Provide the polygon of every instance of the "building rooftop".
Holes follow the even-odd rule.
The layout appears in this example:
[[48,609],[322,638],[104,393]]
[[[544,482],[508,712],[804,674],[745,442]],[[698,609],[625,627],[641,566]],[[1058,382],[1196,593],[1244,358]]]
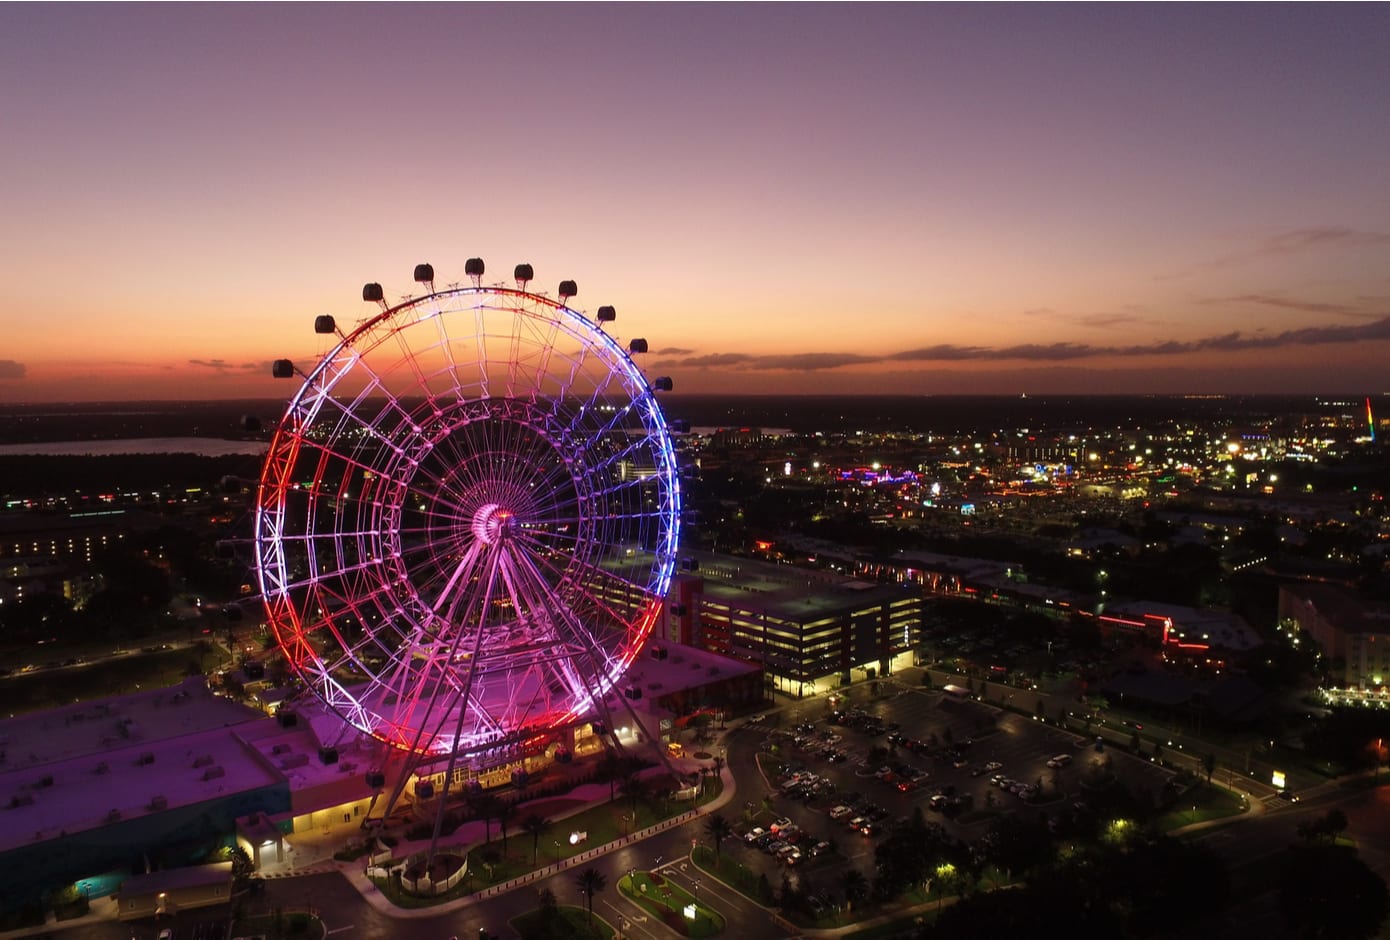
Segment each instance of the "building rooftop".
[[312,720],[287,728],[260,712],[212,694],[199,676],[179,685],[18,716],[0,723],[0,851],[268,786],[287,782],[292,795],[320,793],[323,786],[336,788],[349,778],[358,787],[375,743],[349,729],[335,716],[321,716],[337,747],[330,762],[324,762]]
[[261,719],[264,713],[213,694],[202,677],[191,677],[178,685],[93,701],[86,701],[0,720],[0,750],[6,757],[0,761],[0,772],[19,767],[31,768],[75,757],[103,754],[122,748],[212,729],[227,727]]
[[1282,589],[1317,610],[1324,619],[1347,634],[1377,634],[1390,633],[1390,605],[1365,599],[1353,592],[1332,584],[1316,583],[1291,583],[1282,585]]
[[741,608],[768,612],[785,620],[802,622],[879,605],[885,602],[918,595],[895,585],[879,585],[863,581],[847,579],[842,576],[738,557],[710,555],[698,572],[703,578],[703,593],[706,598]]

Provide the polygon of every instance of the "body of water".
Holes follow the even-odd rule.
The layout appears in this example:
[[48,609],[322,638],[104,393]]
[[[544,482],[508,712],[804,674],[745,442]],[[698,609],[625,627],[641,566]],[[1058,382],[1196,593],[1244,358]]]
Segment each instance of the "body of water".
[[8,444],[0,445],[0,456],[42,455],[47,456],[100,456],[130,454],[189,454],[206,457],[217,457],[239,455],[263,455],[269,446],[264,442],[197,437],[165,437],[77,441],[66,441]]

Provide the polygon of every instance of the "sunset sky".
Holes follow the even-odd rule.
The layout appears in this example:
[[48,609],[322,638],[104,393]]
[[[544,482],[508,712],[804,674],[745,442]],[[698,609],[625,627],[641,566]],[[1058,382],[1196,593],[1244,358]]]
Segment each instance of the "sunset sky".
[[311,325],[320,312],[350,323],[365,315],[361,283],[379,280],[392,300],[413,292],[412,265],[433,262],[441,282],[462,281],[465,258],[481,255],[499,282],[518,261],[535,265],[537,290],[577,279],[576,309],[617,306],[616,334],[649,338],[649,368],[674,376],[678,392],[1014,393],[1081,392],[1390,392],[1390,5],[333,5],[0,5],[0,175],[5,223],[0,227],[0,401],[287,396],[268,363],[285,356],[309,366],[324,347]]

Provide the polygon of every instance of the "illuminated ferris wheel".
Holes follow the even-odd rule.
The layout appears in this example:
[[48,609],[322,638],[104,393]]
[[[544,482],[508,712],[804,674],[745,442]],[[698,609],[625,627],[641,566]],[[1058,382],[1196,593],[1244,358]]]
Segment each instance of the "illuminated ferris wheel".
[[300,374],[287,359],[275,363],[276,376],[304,378],[271,441],[258,488],[254,538],[257,576],[269,624],[292,669],[344,720],[367,734],[416,755],[460,755],[507,747],[533,735],[565,725],[593,710],[623,674],[648,638],[669,585],[678,541],[680,492],[670,435],[655,393],[672,387],[669,378],[647,380],[631,358],[647,346],[637,338],[625,349],[603,330],[614,308],[600,307],[594,320],[566,305],[577,292],[573,281],[561,282],[558,301],[529,291],[530,265],[516,267],[516,287],[483,286],[483,261],[472,258],[465,268],[472,285],[436,289],[430,265],[417,266],[414,278],[427,292],[389,306],[379,284],[366,284],[362,297],[380,310],[348,333],[325,315],[314,326],[333,345],[311,371]]

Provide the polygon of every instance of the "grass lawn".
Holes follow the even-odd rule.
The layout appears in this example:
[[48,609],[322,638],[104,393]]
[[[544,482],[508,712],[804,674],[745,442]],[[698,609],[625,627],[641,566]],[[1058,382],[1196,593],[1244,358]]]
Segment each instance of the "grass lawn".
[[[643,909],[678,933],[698,938],[710,937],[722,932],[726,926],[724,918],[719,912],[698,901],[695,897],[680,886],[658,874],[637,871],[635,878],[626,874],[619,879],[619,889],[627,896],[635,900]],[[695,916],[691,918],[684,916],[688,905],[694,905]]]
[[1155,819],[1154,824],[1161,832],[1168,832],[1200,822],[1238,817],[1245,811],[1245,805],[1240,796],[1220,787],[1199,785],[1187,792],[1165,813]]
[[612,925],[595,913],[591,921],[585,908],[561,905],[548,915],[537,909],[511,919],[508,923],[523,940],[609,940],[614,937],[616,932]]
[[[292,940],[322,940],[327,935],[323,923],[317,918],[305,913],[285,913],[280,916],[283,922],[283,936]],[[267,914],[238,919],[233,923],[232,936],[275,936],[275,926],[276,914]]]
[[[773,903],[772,886],[741,863],[730,857],[727,852],[721,852],[718,857],[708,846],[701,844],[693,850],[692,859],[696,866],[750,899],[755,903],[766,906]],[[765,892],[759,885],[766,885]]]
[[905,934],[909,934],[925,924],[931,923],[936,918],[936,910],[907,916],[860,930],[841,934],[847,940],[875,940],[879,938],[895,937]]
[[[434,906],[513,879],[582,854],[592,849],[617,840],[633,831],[631,801],[621,799],[612,803],[604,803],[557,822],[540,839],[533,852],[533,838],[520,830],[518,821],[531,813],[527,809],[509,826],[505,849],[495,822],[492,842],[473,848],[469,854],[469,871],[459,884],[445,894],[430,898],[417,897],[401,892],[390,879],[373,879],[387,899],[404,909]],[[636,829],[641,829],[680,815],[692,808],[689,801],[639,802],[636,808]],[[723,785],[717,778],[708,778],[696,805],[703,805],[718,796]],[[580,832],[588,834],[583,841],[571,845],[570,834]]]

